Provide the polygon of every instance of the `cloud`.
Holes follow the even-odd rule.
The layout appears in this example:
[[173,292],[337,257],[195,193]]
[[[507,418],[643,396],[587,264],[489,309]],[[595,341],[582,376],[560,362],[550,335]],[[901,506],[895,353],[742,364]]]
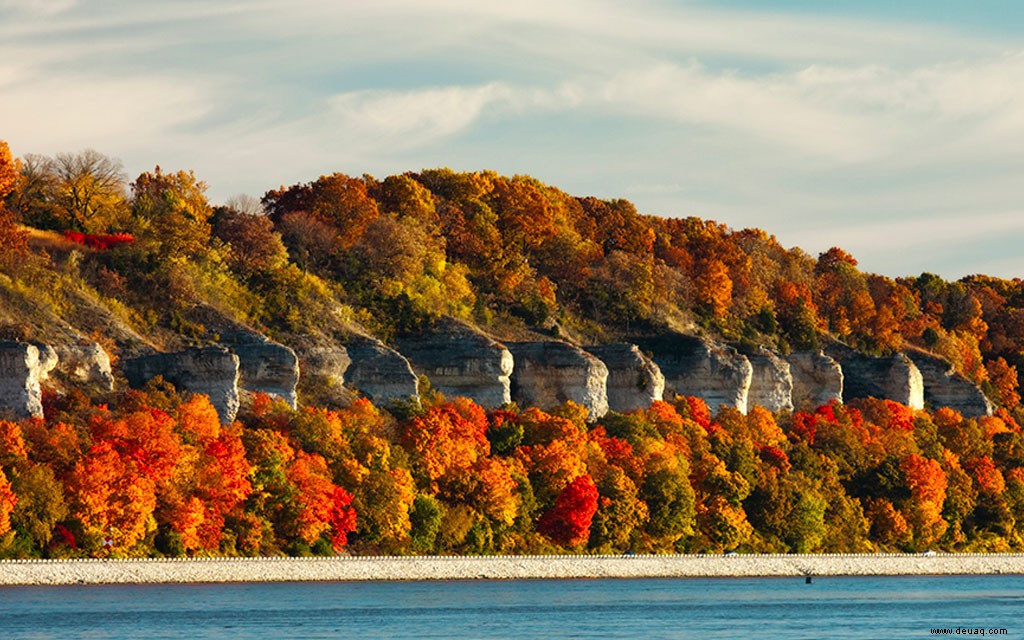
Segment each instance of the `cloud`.
[[476,87],[442,87],[408,91],[358,91],[339,94],[327,99],[330,120],[344,131],[357,132],[359,138],[375,144],[389,144],[405,147],[423,145],[458,133],[475,123],[488,107],[502,104],[509,105],[513,95],[512,91],[503,83],[490,83]]
[[0,12],[38,17],[52,17],[70,10],[78,4],[78,0],[0,0]]

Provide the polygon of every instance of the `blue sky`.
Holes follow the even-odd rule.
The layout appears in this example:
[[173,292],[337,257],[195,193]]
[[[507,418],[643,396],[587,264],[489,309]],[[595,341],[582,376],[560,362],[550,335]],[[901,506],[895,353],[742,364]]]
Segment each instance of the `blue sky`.
[[629,198],[646,214],[708,217],[736,228],[759,227],[814,255],[836,244],[857,256],[863,269],[895,276],[932,271],[951,279],[974,273],[1024,278],[1024,2],[856,2],[607,0],[436,0],[154,1],[138,3],[103,0],[0,0],[0,135],[17,155],[95,149],[122,160],[130,177],[153,167],[194,169],[215,201],[315,178],[334,171],[382,176],[429,167],[525,173],[573,194]]

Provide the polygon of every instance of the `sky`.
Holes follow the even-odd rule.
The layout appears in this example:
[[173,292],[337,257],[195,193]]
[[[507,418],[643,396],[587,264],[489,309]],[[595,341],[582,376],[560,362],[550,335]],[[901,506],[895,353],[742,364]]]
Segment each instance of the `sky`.
[[736,229],[756,226],[813,255],[839,245],[859,259],[861,269],[894,277],[931,272],[953,280],[976,272],[1005,278],[1024,277],[1024,7],[1018,0],[832,0],[501,0],[224,0],[0,0],[0,136],[17,156],[95,150],[122,161],[129,179],[159,164],[165,170],[190,169],[208,184],[212,202],[315,179],[331,172],[385,176],[434,167],[529,175],[573,195],[630,199],[643,214],[710,218]]

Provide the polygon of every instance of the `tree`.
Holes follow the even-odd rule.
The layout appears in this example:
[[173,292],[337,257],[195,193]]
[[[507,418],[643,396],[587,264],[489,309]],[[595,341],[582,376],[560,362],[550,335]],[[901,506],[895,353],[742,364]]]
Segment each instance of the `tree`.
[[206,184],[196,179],[194,172],[181,170],[174,173],[164,173],[158,165],[153,171],[141,173],[132,184],[132,215],[140,228],[139,235],[144,236],[157,248],[157,253],[163,257],[180,260],[201,255],[207,251],[211,230],[209,222],[212,210],[205,196]]
[[249,277],[272,266],[277,261],[282,261],[286,255],[286,250],[280,235],[274,231],[272,222],[265,216],[247,213],[232,209],[226,209],[218,213],[213,231],[215,236],[229,245],[230,251],[228,262],[231,269],[245,277]]
[[12,159],[9,148],[6,142],[0,140],[0,267],[17,264],[28,254],[28,234],[18,228],[13,215],[7,208],[3,201],[16,187],[19,181],[19,164]]
[[576,546],[587,540],[593,517],[597,510],[598,491],[590,475],[582,475],[570,482],[558,495],[552,508],[545,512],[538,522],[538,530],[558,544],[568,547]]
[[20,163],[13,159],[7,142],[0,140],[0,200],[4,199],[18,186],[20,169]]
[[131,458],[118,452],[110,442],[104,441],[92,446],[85,458],[76,465],[67,482],[72,517],[80,522],[91,547],[97,549],[104,539],[109,539],[114,550],[127,550],[143,539],[148,532],[148,523],[156,505],[155,485],[152,480],[140,474],[137,466]]
[[63,228],[92,233],[107,231],[124,223],[128,209],[126,199],[125,176],[121,162],[90,149],[77,153],[61,153],[52,158],[27,155],[23,170],[22,194],[18,199],[19,212],[26,221],[43,226],[58,225]]
[[11,515],[18,502],[18,498],[13,491],[11,484],[1,469],[0,472],[0,536],[3,536],[9,532],[11,528]]

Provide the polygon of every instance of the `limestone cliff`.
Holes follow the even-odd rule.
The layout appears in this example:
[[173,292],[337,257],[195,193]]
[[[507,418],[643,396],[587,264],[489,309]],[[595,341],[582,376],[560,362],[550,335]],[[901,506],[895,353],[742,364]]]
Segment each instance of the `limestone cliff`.
[[752,373],[750,387],[748,393],[748,407],[760,406],[773,412],[793,410],[793,380],[790,364],[774,353],[763,348],[756,354],[747,356],[752,368]]
[[829,346],[825,351],[840,363],[843,371],[844,380],[843,399],[847,401],[856,398],[874,397],[892,400],[916,409],[924,408],[924,389],[922,375],[918,368],[906,355],[899,353],[884,357],[874,357],[856,352],[848,347],[837,343]]
[[110,358],[106,351],[96,341],[70,344],[58,344],[55,348],[58,358],[57,369],[69,382],[81,384],[105,392],[111,392],[114,388],[114,379],[112,371]]
[[609,375],[608,368],[598,358],[570,344],[561,342],[509,342],[505,344],[512,354],[514,362],[511,378],[513,399],[524,407],[533,406],[543,409],[550,409],[567,401],[573,401],[588,409],[590,419],[596,419],[606,414],[608,410],[607,382]]
[[180,352],[150,355],[129,359],[122,362],[122,370],[130,385],[137,388],[144,386],[151,379],[159,375],[172,384],[180,391],[207,395],[223,423],[229,423],[235,419],[239,406],[238,384],[239,376],[239,357],[224,347],[193,347]]
[[510,379],[513,369],[513,356],[506,347],[477,330],[463,323],[447,318],[431,329],[418,335],[399,340],[396,344],[397,350],[408,360],[417,374],[426,376],[434,389],[449,397],[466,397],[486,408],[496,408],[511,402]]
[[0,341],[0,416],[18,420],[31,417],[43,417],[43,410],[41,396],[40,378],[44,376],[49,363],[45,359],[41,362],[39,349],[36,345],[13,341]]
[[950,364],[941,358],[919,350],[911,349],[905,353],[918,368],[922,376],[924,388],[924,401],[933,408],[946,407],[952,408],[965,417],[976,417],[992,415],[994,407],[978,386],[962,375],[955,372]]
[[785,357],[789,365],[792,382],[792,404],[796,410],[809,410],[834,402],[843,402],[844,372],[836,360],[819,352],[796,352]]
[[358,337],[352,339],[347,346],[347,354],[351,362],[344,375],[346,384],[355,388],[372,401],[384,404],[396,401],[418,400],[418,380],[408,360],[396,351],[388,347],[378,340],[370,338]]
[[587,351],[601,360],[606,366],[608,370],[607,390],[608,406],[610,410],[622,413],[650,407],[652,403],[663,399],[665,379],[658,366],[649,358],[643,354],[636,345],[620,343],[608,345],[586,347]]
[[239,384],[242,390],[252,393],[264,393],[284,399],[293,409],[297,406],[296,388],[299,378],[299,369],[297,356],[291,348],[269,341],[232,345],[231,350],[239,357]]
[[748,405],[748,395],[752,377],[752,367],[747,358],[730,347],[702,338],[673,333],[637,341],[641,348],[652,353],[665,378],[665,396],[683,395],[699,397],[705,401],[714,413],[722,405],[735,408],[745,413]]

